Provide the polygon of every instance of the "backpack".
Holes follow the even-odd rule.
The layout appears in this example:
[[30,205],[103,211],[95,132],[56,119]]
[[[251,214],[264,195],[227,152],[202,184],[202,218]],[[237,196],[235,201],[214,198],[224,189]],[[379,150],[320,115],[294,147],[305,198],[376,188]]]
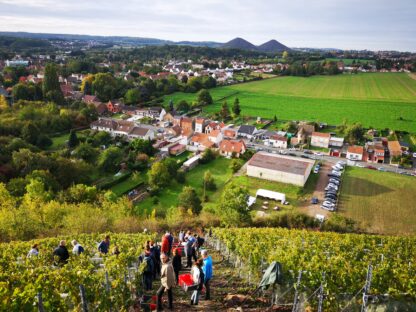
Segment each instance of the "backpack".
[[84,252],[84,248],[80,245],[78,248],[78,253],[79,255]]
[[150,274],[153,273],[153,261],[151,257],[149,256],[144,258],[144,262],[142,262],[146,264],[146,267],[143,272],[144,273]]

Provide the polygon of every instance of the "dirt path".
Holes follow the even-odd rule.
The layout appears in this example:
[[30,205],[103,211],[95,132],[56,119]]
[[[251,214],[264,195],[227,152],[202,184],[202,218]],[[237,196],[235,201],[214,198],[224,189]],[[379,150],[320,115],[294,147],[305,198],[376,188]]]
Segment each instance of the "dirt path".
[[[212,300],[204,300],[204,293],[200,296],[199,306],[190,306],[190,299],[191,293],[185,293],[183,289],[179,287],[175,287],[174,292],[174,311],[206,311],[210,312],[229,311],[275,311],[268,308],[268,303],[266,299],[255,301],[248,300],[243,305],[241,310],[238,309],[238,304],[231,304],[224,299],[229,295],[237,295],[248,296],[253,290],[253,286],[249,286],[245,281],[238,277],[238,273],[236,269],[226,262],[218,252],[210,248],[206,248],[213,259],[213,270],[214,276],[211,282],[211,296]],[[167,295],[165,294],[163,299],[164,311],[169,311],[167,308]],[[157,280],[153,285],[153,294],[155,294],[160,284]],[[190,269],[185,269],[179,274],[188,273]],[[182,261],[185,262],[185,256]]]
[[412,73],[409,73],[409,77],[415,80],[416,80],[416,74]]

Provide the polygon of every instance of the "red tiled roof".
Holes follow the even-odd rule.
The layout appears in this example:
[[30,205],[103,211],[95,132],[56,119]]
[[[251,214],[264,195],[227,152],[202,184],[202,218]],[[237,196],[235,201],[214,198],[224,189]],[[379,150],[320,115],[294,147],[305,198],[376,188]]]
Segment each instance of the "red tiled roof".
[[313,132],[312,135],[313,136],[326,138],[330,138],[331,135],[329,133]]
[[363,155],[364,151],[364,147],[362,146],[349,146],[347,152],[348,150],[348,153],[358,154]]
[[228,140],[224,139],[226,140],[221,141],[219,147],[222,152],[232,153],[233,152],[238,153],[242,153],[245,149],[246,147],[244,141],[240,140],[239,141],[235,140]]

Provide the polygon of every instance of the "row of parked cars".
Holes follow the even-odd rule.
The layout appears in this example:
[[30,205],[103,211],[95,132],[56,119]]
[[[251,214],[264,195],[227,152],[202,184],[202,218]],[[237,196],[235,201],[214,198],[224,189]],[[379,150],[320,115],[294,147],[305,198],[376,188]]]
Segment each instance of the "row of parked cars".
[[325,189],[325,197],[321,207],[322,208],[329,211],[335,211],[337,207],[338,199],[338,195],[340,187],[342,174],[347,163],[343,161],[339,161],[336,165],[332,166],[332,172],[328,174],[329,178],[329,182]]

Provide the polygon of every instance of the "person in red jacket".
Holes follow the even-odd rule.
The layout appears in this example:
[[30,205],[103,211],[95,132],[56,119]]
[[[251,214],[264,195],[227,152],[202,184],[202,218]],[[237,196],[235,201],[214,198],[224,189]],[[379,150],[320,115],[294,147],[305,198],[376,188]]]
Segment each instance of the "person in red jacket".
[[166,233],[162,238],[161,252],[167,254],[169,253],[169,245],[170,247],[169,242],[168,236]]

